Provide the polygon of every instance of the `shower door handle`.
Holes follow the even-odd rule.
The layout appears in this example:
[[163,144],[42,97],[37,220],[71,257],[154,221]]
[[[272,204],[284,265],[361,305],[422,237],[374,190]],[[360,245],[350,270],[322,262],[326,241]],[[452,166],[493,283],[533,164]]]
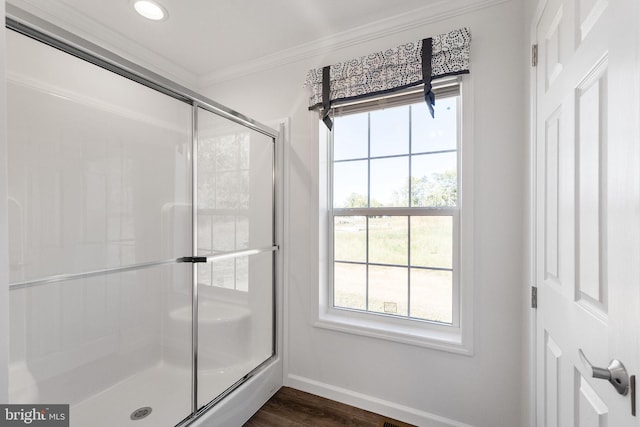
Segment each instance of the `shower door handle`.
[[607,368],[594,367],[587,358],[581,348],[578,350],[581,361],[591,370],[591,374],[593,378],[608,380],[611,383],[618,393],[624,396],[629,392],[629,376],[625,367],[619,360],[615,359],[612,360]]

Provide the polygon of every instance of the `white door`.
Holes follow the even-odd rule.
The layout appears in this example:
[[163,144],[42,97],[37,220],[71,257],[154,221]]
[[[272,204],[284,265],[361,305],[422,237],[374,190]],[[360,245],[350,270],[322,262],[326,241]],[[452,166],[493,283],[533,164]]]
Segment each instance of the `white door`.
[[594,366],[607,368],[611,360],[617,359],[625,365],[630,376],[640,373],[640,125],[639,99],[640,73],[638,28],[640,24],[637,0],[543,0],[533,26],[539,54],[535,81],[535,239],[535,283],[538,293],[536,329],[536,426],[594,426],[623,427],[640,425],[640,417],[631,415],[631,392],[622,396],[607,380],[593,378],[586,362],[579,357],[580,349]]

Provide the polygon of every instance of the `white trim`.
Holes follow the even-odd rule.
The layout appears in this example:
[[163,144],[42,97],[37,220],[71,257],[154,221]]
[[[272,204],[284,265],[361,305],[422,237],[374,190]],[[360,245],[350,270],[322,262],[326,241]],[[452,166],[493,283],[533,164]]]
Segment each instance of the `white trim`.
[[370,23],[252,60],[199,75],[188,70],[160,55],[127,38],[62,2],[46,2],[30,0],[10,0],[9,3],[95,43],[144,67],[155,71],[170,79],[190,88],[201,89],[229,80],[311,58],[323,57],[336,50],[421,27],[436,22],[498,5],[513,0],[441,0],[418,9]]
[[470,345],[463,341],[463,335],[460,328],[434,324],[430,325],[425,322],[420,322],[409,319],[396,319],[365,312],[361,313],[344,310],[328,309],[327,313],[321,314],[319,319],[312,326],[334,331],[390,341],[438,350],[468,356],[473,355],[473,350]]
[[[319,126],[319,146],[317,170],[319,192],[317,196],[319,219],[316,231],[319,239],[318,253],[314,254],[318,260],[319,272],[318,277],[312,282],[318,283],[318,299],[314,301],[316,309],[310,313],[310,320],[314,327],[429,348],[469,356],[474,354],[473,338],[474,318],[473,280],[474,274],[473,203],[473,142],[470,137],[465,141],[465,135],[473,135],[473,78],[469,76],[460,82],[458,133],[459,186],[464,188],[464,192],[458,191],[460,207],[456,209],[458,239],[454,246],[454,279],[458,285],[454,287],[454,297],[458,302],[454,307],[454,325],[450,326],[407,318],[398,318],[365,312],[361,312],[332,308],[330,303],[332,299],[331,288],[328,284],[332,282],[331,273],[331,213],[328,206],[332,186],[328,179],[331,172],[329,136],[324,126]],[[317,127],[319,122],[316,115],[310,115]]]
[[446,19],[497,5],[512,0],[440,0],[425,7],[370,23],[287,49],[249,61],[223,68],[201,76],[198,81],[200,88],[205,88],[228,80],[312,58],[322,58],[335,51],[398,33],[404,32]]
[[476,247],[474,220],[475,216],[474,163],[474,149],[475,121],[474,79],[472,74],[461,80],[461,105],[460,112],[462,116],[460,121],[459,140],[462,144],[458,147],[460,152],[459,181],[458,185],[462,187],[465,191],[459,191],[460,202],[459,237],[458,289],[460,293],[459,314],[462,344],[469,350],[471,356],[474,352],[475,308],[474,288],[475,270],[474,254]]
[[471,425],[444,417],[431,413],[361,393],[291,374],[285,379],[285,386],[291,387],[306,392],[373,412],[388,417],[420,426],[439,427],[474,427]]
[[[530,296],[531,286],[537,286],[536,271],[536,250],[535,246],[536,238],[536,184],[537,180],[536,175],[537,104],[537,71],[540,64],[538,59],[537,65],[529,68],[529,106],[530,110],[529,119],[529,180],[529,191],[528,236],[529,240],[528,245],[529,251],[527,263],[528,281],[524,283],[525,288],[524,292],[525,296]],[[529,309],[529,314],[526,318],[528,322],[525,326],[525,330],[528,334],[528,375],[529,385],[528,389],[529,395],[529,427],[537,426],[537,309]],[[537,27],[547,3],[547,0],[540,0],[536,6],[530,26],[530,45],[538,44],[537,35]]]
[[290,245],[290,238],[289,227],[285,227],[290,217],[290,188],[288,167],[290,155],[290,117],[269,122],[269,126],[279,130],[279,137],[276,141],[276,151],[277,155],[276,162],[277,190],[278,231],[277,242],[280,246],[278,253],[278,282],[276,299],[279,309],[277,313],[277,351],[283,365],[282,378],[282,384],[289,370],[288,346],[289,342],[289,330],[287,326],[289,322],[289,258],[286,254]]

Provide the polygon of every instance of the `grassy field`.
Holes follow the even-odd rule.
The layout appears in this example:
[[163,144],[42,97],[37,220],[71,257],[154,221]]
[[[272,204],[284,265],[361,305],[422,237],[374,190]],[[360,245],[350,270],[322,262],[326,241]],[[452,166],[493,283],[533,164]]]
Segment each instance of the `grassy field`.
[[[334,256],[336,261],[357,262],[368,263],[393,265],[383,266],[336,263],[334,271],[334,302],[336,306],[406,316],[448,323],[452,322],[452,275],[450,271],[427,270],[410,267],[452,268],[452,218],[447,216],[433,217],[369,217],[368,246],[366,217],[335,217]],[[368,271],[368,308],[367,303],[367,267]],[[411,260],[409,260],[409,246],[411,250]]]

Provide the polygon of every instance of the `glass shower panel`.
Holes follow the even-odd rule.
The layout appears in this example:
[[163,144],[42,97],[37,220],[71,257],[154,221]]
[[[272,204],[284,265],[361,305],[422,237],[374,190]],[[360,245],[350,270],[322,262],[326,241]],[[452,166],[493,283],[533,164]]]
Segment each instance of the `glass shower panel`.
[[10,254],[10,282],[16,283],[59,274],[77,273],[181,257],[191,252],[191,213],[191,106],[16,33],[8,31],[8,120]]
[[[198,308],[198,407],[207,404],[267,359],[273,354],[273,244],[273,178],[274,144],[273,139],[203,109],[198,109],[197,183],[197,255],[209,257],[207,264],[197,264]],[[242,251],[256,251],[248,255]]]
[[173,264],[126,272],[67,280],[33,287],[15,289],[10,292],[10,374],[9,389],[10,403],[69,403],[71,427],[95,426],[100,427],[136,425],[130,417],[139,408],[147,407],[153,409],[147,418],[149,425],[175,425],[191,412],[191,306],[167,311],[162,308],[176,291],[188,295],[191,285],[191,264]]
[[[198,407],[202,407],[218,396],[273,355],[273,321],[272,252],[264,252],[252,256],[236,258],[247,266],[247,277],[236,277],[235,281],[246,281],[247,290],[241,295],[232,295],[215,292],[217,287],[199,284],[198,323]],[[226,275],[228,269],[223,262],[211,261],[214,278],[218,274]]]
[[[178,422],[191,412],[191,330],[192,266],[169,262],[192,253],[191,154],[191,106],[17,33],[7,31],[7,45],[10,289],[10,401],[18,403],[71,403],[71,426],[125,426],[132,422],[131,413],[142,406],[153,409],[148,417],[161,425]],[[91,422],[82,417],[85,408],[95,416]]]
[[[197,182],[197,252],[199,256],[204,256],[251,249],[271,247],[273,242],[273,140],[269,137],[203,109],[198,108]],[[231,279],[236,275],[246,275],[246,265],[228,261],[217,278],[211,275],[211,267],[199,269],[198,282],[216,287],[233,289],[244,284]]]

